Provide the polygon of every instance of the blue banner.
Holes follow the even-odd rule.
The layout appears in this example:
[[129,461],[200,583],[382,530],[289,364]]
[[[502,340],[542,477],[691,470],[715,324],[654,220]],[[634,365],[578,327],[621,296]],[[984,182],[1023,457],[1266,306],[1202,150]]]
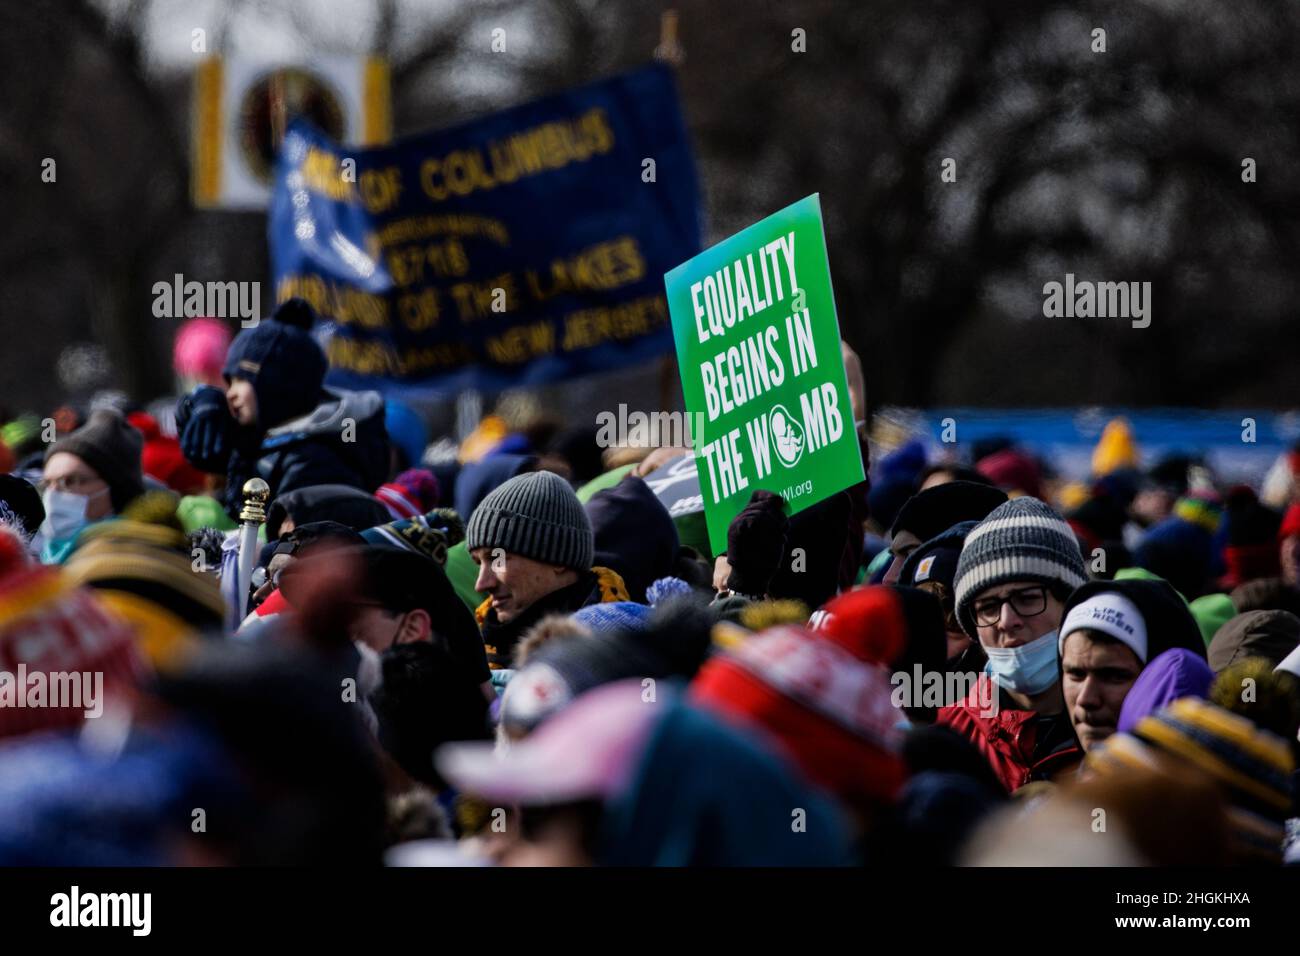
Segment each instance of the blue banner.
[[380,148],[346,149],[300,119],[289,127],[278,159],[269,222],[270,255],[276,302],[298,295],[312,303],[322,318],[317,331],[331,362],[330,385],[425,393],[541,384],[637,363],[674,350],[661,276],[700,250],[696,173],[671,71],[659,65],[517,107],[469,123]]

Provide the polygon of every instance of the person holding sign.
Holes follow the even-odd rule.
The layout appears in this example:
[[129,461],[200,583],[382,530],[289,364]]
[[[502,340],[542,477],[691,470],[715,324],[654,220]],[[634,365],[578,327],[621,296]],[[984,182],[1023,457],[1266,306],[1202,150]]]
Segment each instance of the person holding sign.
[[855,404],[847,383],[818,197],[814,195],[795,203],[677,267],[664,277],[689,419],[699,423],[693,435],[711,547],[718,554],[725,549],[730,521],[746,507],[757,489],[779,495],[791,517],[865,480]]

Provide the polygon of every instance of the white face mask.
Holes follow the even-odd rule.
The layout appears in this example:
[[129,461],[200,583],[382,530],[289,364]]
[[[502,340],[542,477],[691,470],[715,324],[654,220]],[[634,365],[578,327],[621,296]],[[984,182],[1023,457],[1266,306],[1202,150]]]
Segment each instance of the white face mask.
[[91,500],[109,492],[107,488],[103,489],[90,496],[71,493],[49,488],[43,493],[43,504],[47,515],[41,527],[42,534],[50,541],[64,541],[73,537],[88,524],[86,512]]
[[1029,643],[1012,648],[983,647],[988,659],[986,670],[999,685],[1011,691],[1029,695],[1037,695],[1047,690],[1059,679],[1057,671],[1058,646],[1057,629],[1052,630]]

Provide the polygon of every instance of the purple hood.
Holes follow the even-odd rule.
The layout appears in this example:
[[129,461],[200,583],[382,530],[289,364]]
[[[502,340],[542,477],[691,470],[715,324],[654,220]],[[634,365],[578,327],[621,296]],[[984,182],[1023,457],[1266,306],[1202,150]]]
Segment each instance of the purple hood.
[[1143,669],[1123,702],[1118,723],[1118,733],[1130,733],[1140,720],[1179,698],[1191,696],[1204,699],[1215,676],[1203,657],[1183,648],[1173,648],[1160,653]]

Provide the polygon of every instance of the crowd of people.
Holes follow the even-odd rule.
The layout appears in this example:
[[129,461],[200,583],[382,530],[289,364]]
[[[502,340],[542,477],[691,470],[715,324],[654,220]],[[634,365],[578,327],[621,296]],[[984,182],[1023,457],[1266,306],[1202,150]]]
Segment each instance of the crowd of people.
[[[368,864],[411,865],[1277,865],[1300,860],[1295,778],[1300,737],[1300,448],[1281,459],[1266,487],[1224,486],[1194,452],[1146,462],[1124,421],[1106,427],[1087,482],[1065,482],[1031,450],[1007,440],[981,442],[935,462],[919,440],[883,450],[869,433],[858,360],[845,350],[867,481],[793,514],[779,495],[757,490],[729,526],[725,553],[713,553],[697,515],[672,516],[644,478],[689,448],[598,448],[595,424],[556,421],[524,395],[507,396],[461,441],[432,436],[420,413],[377,393],[330,389],[309,306],[295,299],[238,336],[209,318],[185,323],[174,352],[183,395],[142,408],[114,399],[13,417],[0,434],[0,863],[13,865]],[[247,590],[238,571],[245,482],[264,479],[271,493]]]

